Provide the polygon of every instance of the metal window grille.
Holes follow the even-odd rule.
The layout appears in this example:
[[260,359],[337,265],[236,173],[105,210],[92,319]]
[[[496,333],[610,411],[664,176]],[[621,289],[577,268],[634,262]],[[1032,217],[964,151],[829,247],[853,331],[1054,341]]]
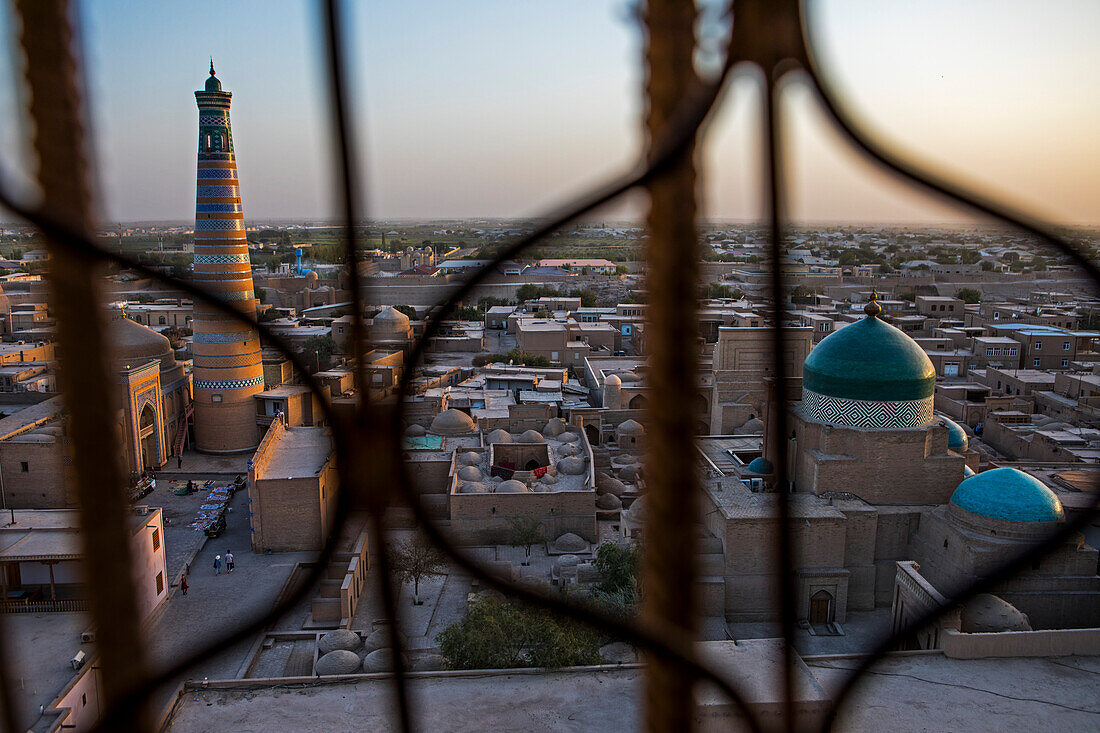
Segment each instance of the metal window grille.
[[[326,567],[349,511],[370,511],[382,600],[395,649],[401,650],[400,623],[382,542],[381,512],[393,504],[411,508],[427,536],[456,564],[484,584],[644,647],[650,659],[645,700],[646,727],[657,732],[690,728],[693,684],[703,679],[714,683],[740,707],[753,730],[761,729],[735,687],[696,657],[693,647],[695,554],[684,544],[696,519],[698,485],[685,486],[683,476],[692,477],[692,416],[677,406],[692,403],[695,368],[694,295],[697,256],[694,152],[734,66],[747,62],[763,72],[767,191],[775,378],[782,381],[785,313],[781,254],[788,189],[782,177],[784,150],[776,132],[782,111],[772,91],[790,74],[801,73],[812,83],[829,118],[852,147],[897,177],[972,212],[1012,226],[1068,258],[1100,285],[1100,272],[1076,245],[1056,235],[1052,227],[931,173],[917,161],[876,140],[843,104],[838,90],[822,69],[806,34],[807,20],[797,0],[737,0],[721,74],[704,82],[693,70],[696,10],[691,0],[648,0],[642,13],[646,31],[646,151],[632,170],[597,187],[547,217],[531,232],[506,246],[447,299],[415,345],[401,382],[401,395],[407,394],[426,345],[439,330],[441,321],[500,262],[511,259],[556,230],[635,188],[649,193],[648,244],[650,375],[648,483],[651,506],[644,559],[647,599],[640,621],[631,624],[499,579],[453,545],[419,507],[397,445],[404,405],[386,413],[370,401],[362,360],[356,362],[355,383],[360,402],[349,414],[335,413],[307,365],[269,329],[191,283],[171,278],[93,243],[89,167],[84,152],[79,75],[68,0],[15,0],[26,64],[25,74],[43,202],[31,209],[0,189],[0,204],[45,232],[52,255],[51,302],[59,323],[58,346],[64,364],[81,363],[82,369],[62,369],[59,382],[67,402],[93,618],[97,626],[105,704],[97,730],[136,731],[148,729],[143,703],[155,688],[231,643],[262,630],[302,599]],[[168,284],[257,329],[269,343],[275,344],[305,377],[333,431],[340,482],[337,517],[310,577],[289,597],[161,672],[150,673],[138,629],[125,532],[123,479],[114,463],[97,458],[117,452],[104,393],[105,367],[89,355],[103,354],[103,328],[97,317],[95,264],[113,262]],[[354,306],[351,341],[364,354],[363,287],[356,248],[359,197],[338,2],[320,0],[334,140],[339,164],[340,204]],[[954,607],[1030,566],[1089,522],[1098,510],[1096,504],[1043,543],[1036,545],[895,633],[861,662],[836,697],[828,721],[829,727],[867,670],[898,643]],[[786,729],[795,730],[791,669],[795,616],[792,536],[786,531],[790,499],[779,491],[779,530],[773,538],[780,565],[778,592],[788,665],[782,681]],[[416,713],[409,705],[402,654],[394,654],[393,687],[401,730],[413,729]],[[11,663],[0,635],[0,690],[5,727],[14,730]],[[777,441],[779,483],[787,479],[786,441]],[[786,412],[778,410],[776,434],[786,434]]]

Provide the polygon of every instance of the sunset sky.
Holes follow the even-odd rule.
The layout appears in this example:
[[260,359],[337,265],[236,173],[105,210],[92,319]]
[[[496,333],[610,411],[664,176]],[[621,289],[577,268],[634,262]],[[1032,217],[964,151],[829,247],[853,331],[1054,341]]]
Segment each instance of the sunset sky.
[[[369,215],[383,219],[533,216],[625,167],[639,149],[641,31],[624,0],[348,3],[356,119]],[[880,135],[1036,214],[1065,223],[1100,224],[1100,144],[1094,131],[1100,112],[1099,3],[1089,0],[1042,3],[932,0],[915,3],[832,0],[810,3],[813,40],[823,65],[845,90],[846,100]],[[234,93],[232,116],[246,217],[291,219],[332,215],[331,149],[317,10],[312,3],[294,1],[153,3],[95,0],[82,6],[92,122],[105,220],[186,220],[193,217],[197,114],[192,91],[202,87],[211,54],[225,88]],[[805,85],[795,82],[785,92],[793,217],[804,222],[940,222],[960,219],[960,214],[895,184],[846,152],[821,115]],[[704,147],[705,213],[710,218],[758,219],[758,91],[749,75],[733,80]],[[14,53],[0,55],[0,146],[7,180],[18,180],[23,161],[11,151],[26,141],[25,125],[10,125],[21,105],[15,90],[19,62]],[[4,3],[0,24],[4,47],[16,48],[9,7]]]

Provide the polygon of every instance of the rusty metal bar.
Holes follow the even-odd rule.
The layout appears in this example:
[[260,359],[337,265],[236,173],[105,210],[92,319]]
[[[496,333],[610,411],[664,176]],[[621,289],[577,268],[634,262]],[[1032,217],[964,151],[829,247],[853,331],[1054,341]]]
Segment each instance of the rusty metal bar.
[[[698,389],[697,297],[699,245],[696,227],[696,183],[694,138],[680,153],[667,170],[646,184],[650,201],[647,222],[647,287],[650,299],[647,317],[650,400],[647,405],[647,450],[645,458],[648,512],[643,559],[643,616],[649,623],[670,625],[693,639],[698,625],[696,574],[699,507],[697,467],[693,447],[696,420],[691,409]],[[692,0],[648,0],[644,10],[646,32],[645,127],[649,149],[661,138],[685,91],[698,82],[694,68],[696,6]],[[645,705],[648,731],[681,731],[690,729],[694,715],[693,689],[696,677],[680,665],[654,657],[647,670]]]
[[784,333],[786,314],[783,289],[782,256],[785,216],[783,195],[782,162],[780,150],[779,109],[775,86],[778,80],[769,69],[764,87],[763,117],[768,154],[764,181],[768,191],[768,217],[770,226],[772,279],[771,292],[774,307],[772,369],[776,385],[774,397],[778,402],[777,407],[769,416],[774,418],[776,424],[767,426],[770,439],[774,441],[777,472],[777,516],[778,530],[774,540],[776,563],[777,590],[784,644],[784,663],[781,677],[782,697],[784,704],[784,729],[793,733],[796,729],[793,680],[795,660],[794,640],[797,602],[795,591],[794,536],[790,529],[790,515],[788,461],[787,451],[788,419],[785,392]]
[[[143,680],[145,668],[135,590],[131,582],[130,529],[112,405],[102,308],[97,288],[98,258],[91,252],[71,252],[48,239],[46,245],[52,256],[48,278],[50,303],[58,323],[59,383],[65,399],[85,558],[83,570],[90,595],[91,616],[96,628],[106,705],[110,706]],[[34,124],[33,141],[44,208],[76,230],[88,235],[92,231],[93,219],[89,169],[83,133],[82,99],[74,43],[72,11],[68,0],[17,0],[15,6],[20,22],[20,39],[26,58],[24,74],[29,94],[29,111]],[[118,731],[144,730],[140,706],[134,706],[116,721]]]

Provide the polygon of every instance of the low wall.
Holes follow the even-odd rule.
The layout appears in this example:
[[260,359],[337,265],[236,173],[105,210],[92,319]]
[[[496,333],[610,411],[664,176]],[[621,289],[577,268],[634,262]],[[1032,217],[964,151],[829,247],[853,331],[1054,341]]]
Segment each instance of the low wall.
[[965,633],[945,628],[941,641],[944,655],[949,658],[968,659],[995,657],[1045,657],[1079,655],[1100,655],[1100,628],[1088,628],[989,633]]
[[364,586],[366,573],[370,566],[368,552],[368,537],[367,532],[363,531],[356,540],[352,550],[353,556],[348,564],[347,571],[342,581],[339,595],[342,618],[347,619],[349,624],[356,611]]

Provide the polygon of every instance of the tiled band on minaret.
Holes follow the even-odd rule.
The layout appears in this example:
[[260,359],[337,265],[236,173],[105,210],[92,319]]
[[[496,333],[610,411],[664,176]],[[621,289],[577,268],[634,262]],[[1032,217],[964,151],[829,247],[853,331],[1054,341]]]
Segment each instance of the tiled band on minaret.
[[[252,317],[258,308],[254,291],[240,196],[229,115],[232,93],[223,92],[212,63],[204,91],[195,91],[199,114],[199,133],[196,211],[194,241],[194,280],[198,286]],[[193,327],[195,438],[197,450],[213,453],[234,453],[256,448],[259,439],[253,395],[264,389],[259,337],[256,330],[201,302],[195,302]]]

